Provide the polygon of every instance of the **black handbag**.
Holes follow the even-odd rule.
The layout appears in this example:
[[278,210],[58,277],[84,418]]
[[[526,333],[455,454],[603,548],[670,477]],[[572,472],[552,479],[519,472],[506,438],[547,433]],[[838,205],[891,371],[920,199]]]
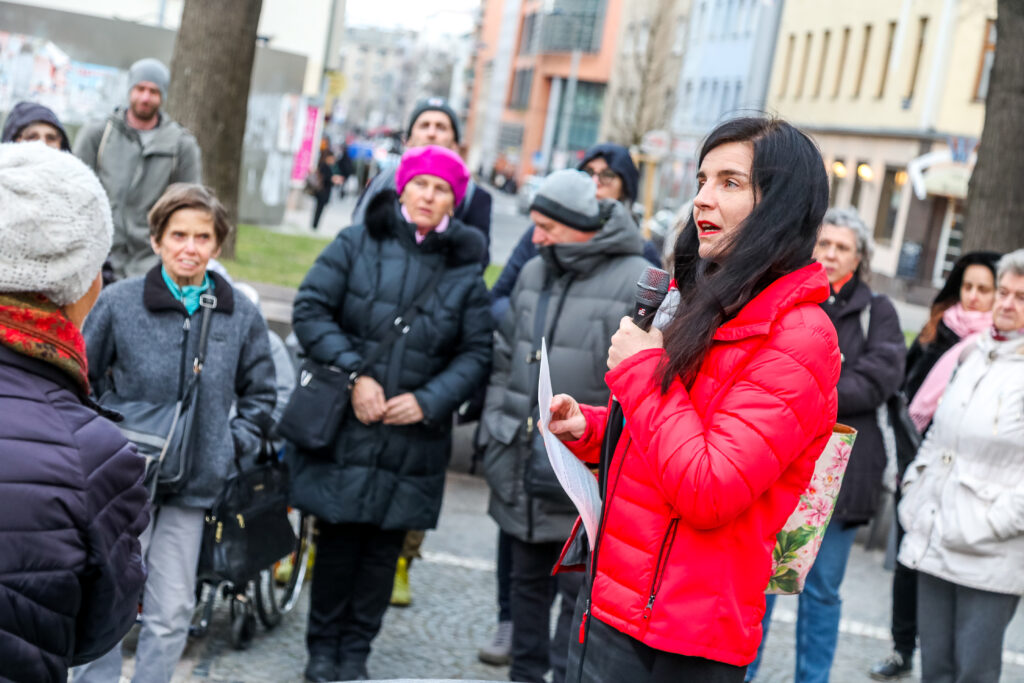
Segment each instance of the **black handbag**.
[[108,392],[99,399],[99,404],[122,415],[123,419],[118,425],[125,437],[135,445],[139,455],[146,459],[145,483],[151,501],[180,492],[189,481],[193,467],[196,448],[199,382],[205,360],[212,311],[217,305],[216,296],[203,293],[200,298],[202,313],[197,354],[192,363],[192,373],[182,366],[178,377],[186,377],[177,400],[170,402],[155,402],[127,399],[117,395],[115,391]]
[[[296,386],[276,427],[276,435],[285,439],[307,452],[323,451],[334,442],[351,399],[351,383],[391,349],[394,343],[408,332],[421,307],[436,288],[444,272],[443,268],[436,272],[431,280],[415,299],[397,314],[393,320],[384,322],[388,329],[383,339],[355,370],[350,372],[336,366],[322,364],[308,358],[302,362]],[[367,337],[375,339],[384,329],[382,324]]]
[[235,457],[235,472],[230,475],[205,519],[198,570],[200,579],[217,582],[228,581],[236,587],[241,587],[295,549],[296,536],[288,516],[288,482],[287,469],[277,460],[269,440],[264,438],[261,453],[254,467],[243,470],[239,457]]

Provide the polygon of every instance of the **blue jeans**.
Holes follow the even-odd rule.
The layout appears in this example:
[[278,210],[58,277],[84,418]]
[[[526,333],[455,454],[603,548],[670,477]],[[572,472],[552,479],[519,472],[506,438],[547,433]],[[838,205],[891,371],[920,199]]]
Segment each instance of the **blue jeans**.
[[[857,530],[856,526],[844,527],[840,522],[833,522],[828,527],[814,565],[808,575],[803,592],[799,596],[796,636],[796,654],[795,683],[828,683],[837,642],[841,609],[840,587]],[[748,668],[745,681],[753,681],[762,657],[776,596],[769,594],[766,598],[766,611],[762,623],[763,635],[756,659]]]

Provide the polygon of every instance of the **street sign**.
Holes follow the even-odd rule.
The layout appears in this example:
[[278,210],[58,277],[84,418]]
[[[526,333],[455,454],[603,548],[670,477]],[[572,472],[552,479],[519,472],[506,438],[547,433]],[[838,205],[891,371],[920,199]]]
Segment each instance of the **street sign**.
[[668,131],[662,130],[654,130],[644,133],[641,144],[641,149],[644,154],[657,158],[661,158],[668,154],[671,144],[671,136]]

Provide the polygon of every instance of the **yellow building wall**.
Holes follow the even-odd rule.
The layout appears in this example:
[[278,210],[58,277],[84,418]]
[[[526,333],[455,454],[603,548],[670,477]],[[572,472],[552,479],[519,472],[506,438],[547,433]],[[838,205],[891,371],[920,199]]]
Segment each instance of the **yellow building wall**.
[[[980,136],[984,113],[983,103],[972,101],[985,33],[985,21],[995,15],[995,0],[960,0],[947,50],[938,45],[945,4],[944,0],[905,0],[909,7],[901,39],[899,25],[904,2],[889,0],[860,0],[856,3],[836,0],[787,0],[782,16],[767,101],[768,109],[799,123],[842,128],[902,130],[921,129],[934,67],[942,72],[932,124],[936,131],[961,135]],[[923,48],[914,78],[922,18],[926,18]],[[846,28],[850,33],[841,70],[840,65]],[[893,57],[888,57],[891,24],[896,24],[892,42]],[[866,26],[872,27],[865,52]],[[830,34],[826,47],[825,30]]]

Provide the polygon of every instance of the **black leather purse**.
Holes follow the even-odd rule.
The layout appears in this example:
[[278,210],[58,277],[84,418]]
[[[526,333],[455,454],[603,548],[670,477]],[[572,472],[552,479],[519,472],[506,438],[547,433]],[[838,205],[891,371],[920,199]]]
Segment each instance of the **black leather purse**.
[[125,437],[135,444],[138,454],[146,459],[145,485],[149,493],[150,501],[180,492],[188,482],[192,472],[196,450],[199,383],[205,360],[212,310],[217,306],[217,298],[211,294],[203,294],[200,298],[202,313],[198,348],[189,373],[187,367],[180,368],[178,377],[185,377],[181,392],[175,401],[159,402],[126,399],[117,395],[115,391],[107,392],[98,401],[103,407],[121,414],[122,418],[118,425]]
[[351,399],[351,383],[388,352],[397,340],[408,333],[423,304],[436,288],[444,271],[443,267],[435,273],[429,283],[416,298],[397,314],[394,319],[378,326],[367,338],[375,339],[387,328],[383,338],[370,354],[351,373],[337,366],[319,363],[311,359],[304,360],[300,369],[296,386],[276,427],[276,435],[289,441],[307,453],[322,451],[334,443]]
[[205,519],[198,571],[200,579],[217,582],[228,581],[236,587],[241,587],[275,562],[290,554],[295,549],[296,537],[288,516],[288,482],[287,469],[277,459],[269,439],[264,438],[256,465],[249,469],[243,469],[239,457],[235,457],[235,472],[230,475]]

